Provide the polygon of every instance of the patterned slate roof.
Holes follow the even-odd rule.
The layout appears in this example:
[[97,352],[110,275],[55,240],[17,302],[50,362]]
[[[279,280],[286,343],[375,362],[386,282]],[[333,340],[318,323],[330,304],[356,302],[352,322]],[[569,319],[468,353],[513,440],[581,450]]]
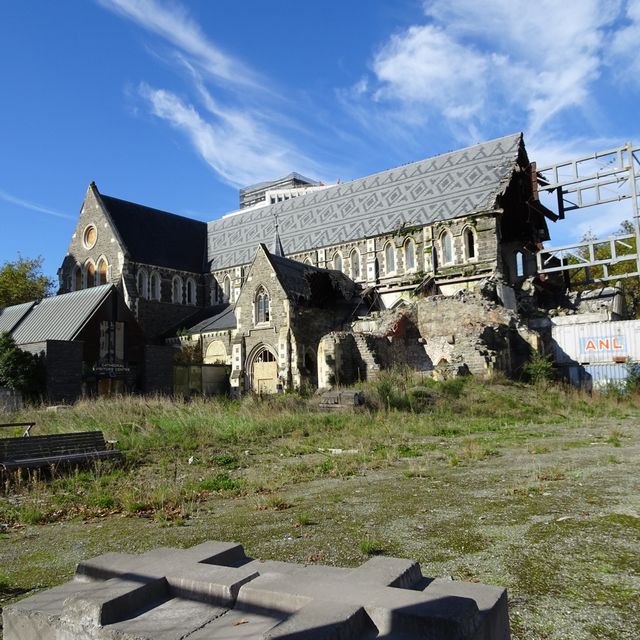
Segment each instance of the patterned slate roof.
[[100,195],[132,259],[137,262],[197,273],[207,272],[206,256],[207,238],[207,227],[206,223],[105,195]]
[[278,218],[280,235],[286,254],[294,253],[388,233],[403,226],[422,225],[493,209],[497,196],[504,191],[515,168],[523,141],[521,134],[513,134],[470,147],[430,158],[280,202],[219,219],[208,224],[208,252],[212,270],[250,263],[258,244],[267,241],[274,236],[274,213]]
[[48,340],[73,340],[97,308],[115,287],[108,284],[79,291],[47,298],[34,305],[30,312],[12,333],[17,345],[41,342]]
[[4,308],[0,308],[0,333],[11,333],[18,323],[23,319],[30,309],[34,306],[35,301],[25,303]]

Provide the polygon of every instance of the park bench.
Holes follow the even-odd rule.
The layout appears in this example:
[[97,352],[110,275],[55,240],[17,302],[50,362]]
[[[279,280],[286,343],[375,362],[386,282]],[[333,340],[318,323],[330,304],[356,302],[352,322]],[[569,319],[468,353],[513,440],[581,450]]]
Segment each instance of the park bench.
[[79,464],[98,459],[120,458],[123,453],[114,449],[108,449],[102,431],[89,431],[84,432],[5,438],[0,439],[0,469],[7,471],[18,469],[29,469],[61,464]]
[[24,427],[23,436],[26,437],[31,435],[30,433],[31,429],[35,426],[36,422],[17,422],[15,423],[0,423],[0,428]]

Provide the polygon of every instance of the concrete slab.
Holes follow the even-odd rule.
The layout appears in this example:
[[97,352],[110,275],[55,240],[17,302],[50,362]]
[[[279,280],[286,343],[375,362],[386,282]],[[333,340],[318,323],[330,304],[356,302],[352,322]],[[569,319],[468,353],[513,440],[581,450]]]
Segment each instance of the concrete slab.
[[187,549],[158,549],[139,555],[111,553],[78,564],[75,580],[7,607],[3,611],[5,640],[180,640],[271,638],[341,640],[381,637],[410,639],[451,640],[510,640],[506,593],[505,589],[441,580],[425,580],[416,561],[377,556],[355,569],[252,560],[238,544],[210,542]]

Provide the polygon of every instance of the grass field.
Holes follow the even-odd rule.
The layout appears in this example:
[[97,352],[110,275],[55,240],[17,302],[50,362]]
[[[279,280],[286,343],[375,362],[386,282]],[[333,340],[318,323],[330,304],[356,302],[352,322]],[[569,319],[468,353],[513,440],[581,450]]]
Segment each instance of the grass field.
[[558,386],[456,379],[441,383],[411,379],[396,371],[366,388],[368,407],[359,414],[327,414],[316,411],[317,399],[290,395],[234,402],[197,400],[189,403],[131,397],[107,401],[84,401],[64,410],[32,409],[14,417],[37,421],[36,434],[99,428],[127,454],[124,465],[99,464],[83,470],[6,477],[0,492],[0,606],[70,578],[78,560],[114,550],[137,552],[162,545],[189,546],[208,539],[237,541],[254,557],[354,567],[376,553],[417,558],[426,575],[501,585],[508,588],[513,639],[637,639],[640,627],[640,429],[640,396],[611,393],[591,396]]

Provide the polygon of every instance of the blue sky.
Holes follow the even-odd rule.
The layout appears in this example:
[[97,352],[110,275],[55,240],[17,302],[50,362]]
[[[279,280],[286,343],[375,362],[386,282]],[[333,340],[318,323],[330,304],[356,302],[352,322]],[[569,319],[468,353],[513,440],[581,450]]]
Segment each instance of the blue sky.
[[[4,2],[0,10],[0,261],[43,255],[47,274],[54,275],[65,254],[87,186],[94,179],[102,193],[208,221],[237,207],[239,187],[295,171],[330,182],[346,180],[516,131],[524,131],[530,158],[541,163],[558,161],[640,139],[637,104],[640,96],[640,0],[425,0],[325,0],[321,3],[254,0],[60,0]],[[601,237],[614,230],[631,209],[627,206],[574,213],[572,218],[552,226],[552,245],[578,238],[590,229]]]

